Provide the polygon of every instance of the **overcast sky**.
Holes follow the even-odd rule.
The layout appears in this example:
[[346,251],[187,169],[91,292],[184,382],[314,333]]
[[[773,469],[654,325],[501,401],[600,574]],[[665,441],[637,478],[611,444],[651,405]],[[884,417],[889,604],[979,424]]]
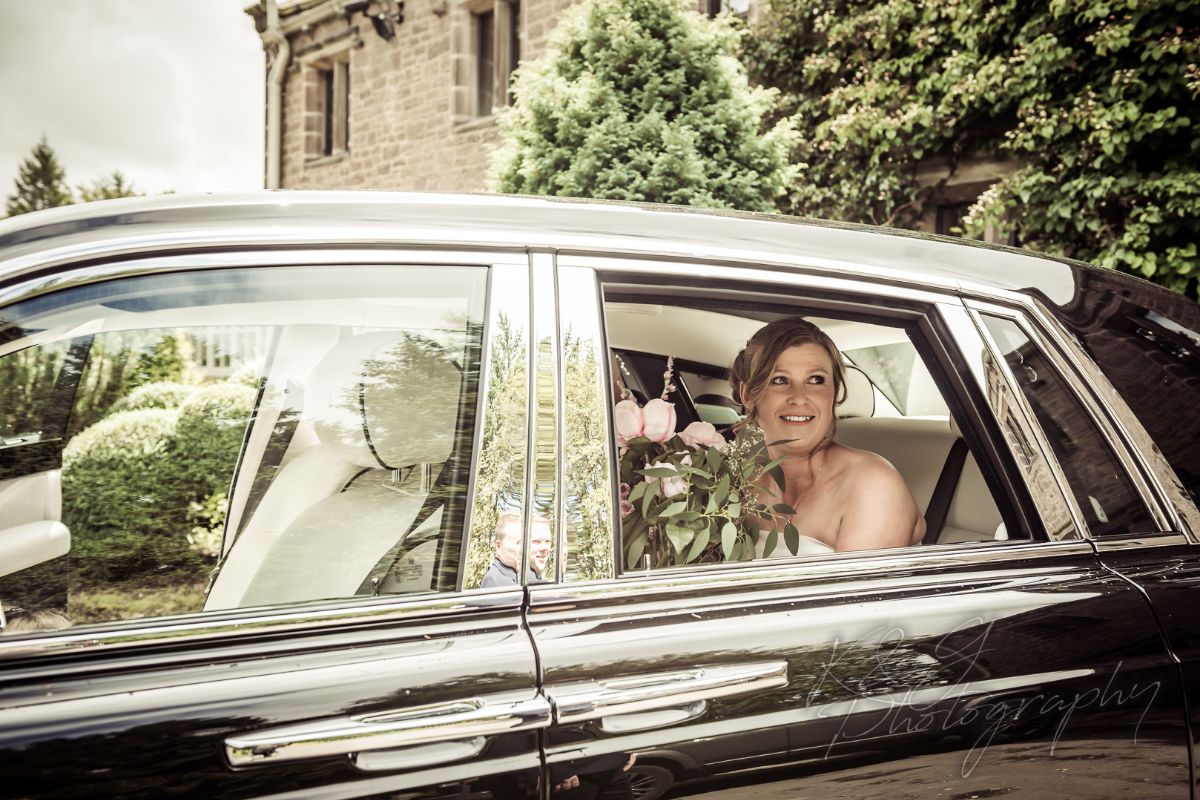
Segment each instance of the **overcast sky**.
[[55,150],[72,186],[91,182],[118,169],[143,193],[254,190],[263,187],[264,55],[252,19],[242,11],[252,0],[0,0],[0,199],[13,193],[17,169],[43,134]]

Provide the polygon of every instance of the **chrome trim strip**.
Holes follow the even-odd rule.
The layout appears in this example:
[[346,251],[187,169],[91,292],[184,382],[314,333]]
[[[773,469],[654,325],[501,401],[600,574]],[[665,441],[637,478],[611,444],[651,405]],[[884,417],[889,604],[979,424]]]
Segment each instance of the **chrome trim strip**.
[[957,293],[958,283],[940,283],[916,272],[894,276],[890,271],[872,272],[869,267],[860,263],[811,259],[792,262],[747,257],[735,258],[639,258],[633,255],[625,256],[615,253],[606,256],[581,254],[574,252],[560,252],[558,258],[559,266],[583,267],[599,272],[652,274],[656,276],[668,276],[693,281],[697,278],[728,281],[794,285],[800,288],[886,296],[921,303],[933,303],[946,299],[946,292]]
[[[225,249],[208,253],[186,252],[196,247],[181,245],[180,252],[169,255],[139,256],[138,252],[127,256],[117,253],[104,263],[88,265],[29,279],[0,290],[0,306],[27,299],[50,292],[108,280],[160,273],[241,267],[272,266],[378,265],[383,266],[482,266],[496,261],[497,252],[505,248],[466,250],[460,248],[440,250],[409,248],[397,243],[389,247],[376,247],[325,249],[305,249],[301,247],[265,250]],[[523,256],[522,250],[513,252],[498,260],[517,264]]]
[[[1001,350],[987,329],[979,310],[964,300],[968,313],[973,321],[978,335],[990,354],[998,374],[1004,378],[1009,399],[1019,412],[1014,418],[1019,424],[1025,436],[1037,443],[1041,459],[1050,472],[1072,520],[1076,532],[1082,532],[1085,537],[1091,538],[1091,534],[1060,464],[1054,456],[1052,448],[1035,416],[1032,408],[1011,371]],[[1053,505],[1048,498],[1042,497],[1036,484],[1036,476],[1030,473],[1025,475],[1027,485],[1036,502],[1041,501],[1039,508],[1049,535],[1054,536],[1051,520]],[[1010,311],[994,314],[1014,323],[1041,346],[1039,339],[1022,324],[1022,318]],[[981,388],[987,397],[989,390],[989,385],[985,383]],[[1022,461],[1020,453],[1013,453],[1019,465]],[[992,315],[992,310],[982,309]]]
[[102,649],[106,652],[167,644],[189,644],[210,641],[234,641],[269,634],[308,632],[316,634],[366,625],[384,626],[390,623],[405,623],[414,618],[437,618],[519,607],[522,597],[513,587],[463,595],[433,595],[418,599],[379,599],[350,607],[291,610],[249,609],[242,612],[207,612],[174,619],[141,620],[92,626],[87,629],[68,629],[50,634],[0,640],[0,669],[8,658],[87,652]]
[[[563,565],[575,561],[576,569],[560,575],[560,580],[594,580],[614,577],[616,475],[613,466],[612,408],[607,377],[608,351],[604,341],[604,326],[599,292],[594,271],[587,268],[558,266],[560,340],[563,356],[560,405],[562,446],[561,507],[566,558]],[[579,515],[575,518],[566,514],[568,499]],[[581,575],[578,568],[581,558],[591,574]],[[606,478],[599,486],[593,478],[601,474]]]
[[786,686],[788,682],[787,661],[764,662],[700,667],[694,669],[548,686],[546,691],[554,707],[555,724],[572,724],[604,717],[637,713]]
[[[459,588],[476,588],[494,557],[494,530],[500,514],[504,510],[523,515],[526,507],[526,473],[529,455],[529,423],[531,383],[530,377],[530,288],[527,255],[518,262],[495,263],[490,270],[486,333],[480,387],[480,406],[482,410],[477,426],[471,481],[472,502],[463,544],[466,565],[459,577]],[[519,405],[518,414],[503,416],[501,407],[505,402]],[[497,474],[483,475],[478,468],[479,464],[496,465]],[[515,499],[518,508],[510,508]]]
[[1142,550],[1152,547],[1162,547],[1183,546],[1192,544],[1191,540],[1185,534],[1169,532],[1157,535],[1125,537],[1112,539],[1104,538],[1096,540],[1095,544],[1099,553],[1118,552],[1128,550]]
[[[552,253],[536,252],[530,254],[530,281],[532,320],[531,374],[529,408],[529,446],[527,464],[525,519],[524,529],[526,533],[522,546],[522,564],[528,564],[533,519],[536,512],[542,509],[549,518],[553,541],[558,541],[562,517],[559,513],[560,485],[558,402],[561,393],[559,368],[559,347],[556,305],[556,279]],[[557,578],[562,572],[561,549],[552,553]]]
[[528,700],[514,703],[491,703],[477,698],[361,715],[354,715],[270,729],[226,738],[224,744],[225,754],[231,766],[240,767],[281,763],[362,752],[492,736],[513,732],[534,730],[550,727],[551,707],[542,696]]
[[1007,562],[1032,562],[1031,570],[1037,570],[1036,561],[1060,557],[1092,557],[1095,553],[1092,541],[1078,539],[1058,542],[1016,541],[919,546],[872,551],[858,551],[801,557],[662,569],[649,573],[628,573],[620,580],[531,587],[531,613],[556,612],[577,603],[587,603],[594,598],[602,600],[672,595],[695,591],[699,585],[710,595],[742,589],[759,590],[774,584],[794,584],[805,581],[831,582],[881,574],[908,574],[922,570],[967,569],[974,567],[990,570]]

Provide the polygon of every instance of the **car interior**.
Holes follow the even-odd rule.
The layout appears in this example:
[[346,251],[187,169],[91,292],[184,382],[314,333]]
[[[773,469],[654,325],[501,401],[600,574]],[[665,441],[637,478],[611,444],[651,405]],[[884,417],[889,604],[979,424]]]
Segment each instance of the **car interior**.
[[[878,453],[892,463],[905,479],[927,522],[924,545],[1007,540],[1007,527],[981,471],[922,358],[903,327],[822,316],[806,316],[835,340],[847,365],[847,396],[837,410],[839,420],[836,439],[845,445]],[[670,398],[676,405],[679,429],[696,420],[710,422],[726,435],[742,415],[725,375],[736,354],[759,328],[783,313],[746,310],[730,311],[654,302],[629,302],[622,299],[605,303],[608,340],[624,382],[640,402],[660,394],[668,355],[674,357],[677,390]]]

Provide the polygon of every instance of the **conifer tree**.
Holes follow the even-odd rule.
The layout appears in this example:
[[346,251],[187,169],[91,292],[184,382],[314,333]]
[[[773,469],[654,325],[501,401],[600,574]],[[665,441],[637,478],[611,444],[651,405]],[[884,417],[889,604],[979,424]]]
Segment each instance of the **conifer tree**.
[[56,155],[43,136],[21,165],[15,182],[15,192],[6,198],[6,214],[12,216],[73,203],[73,198],[65,177],[65,172]]
[[774,91],[749,87],[744,69],[735,56],[739,34],[725,19],[707,20],[686,0],[588,0],[565,13],[542,58],[520,65],[513,88],[514,104],[500,119],[503,144],[493,163],[493,187],[504,192],[644,201],[751,210],[773,210],[791,175],[787,162],[792,128],[786,121],[767,129],[762,120],[774,101]]

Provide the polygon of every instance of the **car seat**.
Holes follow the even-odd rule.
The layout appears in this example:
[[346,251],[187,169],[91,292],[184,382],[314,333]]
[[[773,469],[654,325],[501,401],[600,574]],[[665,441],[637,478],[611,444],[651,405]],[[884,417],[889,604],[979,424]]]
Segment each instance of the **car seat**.
[[[367,575],[408,531],[429,493],[432,475],[450,456],[455,438],[463,378],[461,371],[435,342],[408,332],[392,331],[351,336],[336,344],[314,368],[305,388],[303,422],[312,428],[317,442],[284,465],[248,524],[230,550],[210,591],[206,609],[253,606],[356,595]],[[440,513],[425,519],[417,530],[438,524]]]

